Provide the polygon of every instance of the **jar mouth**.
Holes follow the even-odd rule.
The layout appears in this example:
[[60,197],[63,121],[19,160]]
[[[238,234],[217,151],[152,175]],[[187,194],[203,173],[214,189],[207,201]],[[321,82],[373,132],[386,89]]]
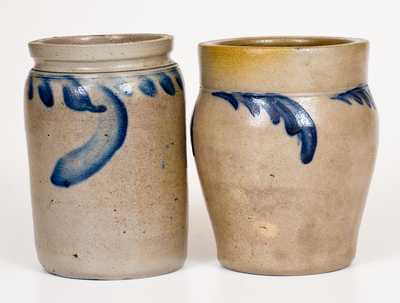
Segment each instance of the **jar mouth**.
[[124,71],[154,68],[171,65],[174,62],[168,57],[172,49],[172,36],[165,34],[139,33],[133,33],[131,34],[82,35],[78,36],[65,36],[46,38],[33,41],[29,43],[30,52],[35,62],[34,69],[41,71],[58,72],[105,72]]
[[258,37],[247,37],[227,39],[217,40],[205,42],[200,44],[201,47],[227,47],[242,48],[265,49],[295,49],[297,50],[302,49],[315,48],[338,47],[346,45],[362,43],[367,43],[367,40],[356,38],[330,37],[317,36],[262,36]]
[[201,43],[199,48],[202,70],[201,86],[210,89],[249,92],[274,92],[299,94],[330,92],[353,87],[367,82],[368,41],[363,39],[334,37],[304,36],[265,36],[261,37],[246,37],[212,41]]
[[170,40],[171,36],[164,34],[153,34],[142,33],[138,34],[114,34],[92,35],[63,36],[46,38],[42,39],[35,40],[29,43],[30,46],[47,44],[50,45],[57,45],[84,46],[104,45],[117,44],[135,44],[142,43],[155,42],[165,40]]

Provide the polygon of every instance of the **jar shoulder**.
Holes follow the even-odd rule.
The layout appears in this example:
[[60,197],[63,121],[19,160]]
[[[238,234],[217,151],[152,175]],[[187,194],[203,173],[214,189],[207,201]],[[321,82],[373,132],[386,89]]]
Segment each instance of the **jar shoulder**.
[[161,97],[165,94],[169,96],[174,96],[179,95],[179,92],[183,92],[183,80],[178,66],[175,64],[168,67],[137,71],[123,72],[101,73],[74,74],[68,73],[53,73],[31,70],[28,76],[25,87],[25,99],[31,100],[36,97],[41,99],[43,103],[52,103],[50,99],[54,99],[58,96],[64,96],[64,100],[69,95],[73,97],[78,97],[87,99],[89,94],[96,94],[105,87],[111,90],[117,95],[130,97],[135,95],[146,97]]
[[369,149],[375,150],[378,139],[378,115],[376,106],[369,91],[365,88],[340,92],[307,95],[303,94],[260,93],[221,91],[202,89],[198,98],[193,115],[192,130],[194,141],[200,140],[206,140],[216,146],[220,144],[224,150],[233,141],[232,148],[241,149],[243,145],[252,146],[259,146],[270,145],[272,140],[276,148],[294,142],[291,138],[296,136],[301,147],[301,161],[306,164],[310,163],[323,145],[327,148],[333,145],[340,146],[347,150],[353,149],[355,145]]

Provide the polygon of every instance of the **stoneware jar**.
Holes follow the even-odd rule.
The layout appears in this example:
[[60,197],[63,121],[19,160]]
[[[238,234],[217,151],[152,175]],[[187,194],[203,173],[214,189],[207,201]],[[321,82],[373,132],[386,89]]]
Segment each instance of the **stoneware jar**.
[[259,37],[207,42],[200,44],[201,76],[201,91],[193,116],[192,127],[193,149],[205,197],[215,233],[219,259],[223,266],[238,271],[258,274],[281,275],[299,275],[334,271],[348,266],[355,255],[358,231],[374,164],[377,147],[377,111],[367,84],[368,41],[358,39],[304,37]]
[[176,270],[182,266],[186,255],[186,226],[187,200],[185,134],[185,107],[182,81],[177,65],[168,57],[172,47],[172,39],[169,35],[149,34],[59,37],[33,41],[29,45],[35,64],[29,75],[26,86],[25,115],[31,177],[31,187],[36,244],[39,260],[48,272],[67,277],[95,279],[116,279],[135,278],[162,274]]

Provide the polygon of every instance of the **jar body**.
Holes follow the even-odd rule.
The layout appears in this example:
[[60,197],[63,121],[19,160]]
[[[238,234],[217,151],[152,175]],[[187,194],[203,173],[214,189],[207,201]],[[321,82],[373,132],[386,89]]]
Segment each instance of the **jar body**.
[[186,174],[185,119],[184,96],[180,74],[175,64],[168,67],[129,72],[87,73],[80,74],[31,71],[26,86],[25,115],[31,177],[31,190],[36,243],[39,260],[47,271],[66,277],[97,279],[120,279],[150,276],[174,271],[182,266],[186,255],[186,229],[187,197]]
[[[219,260],[223,266],[238,271],[259,274],[284,275],[300,275],[333,271],[349,265],[355,254],[359,227],[376,156],[377,136],[377,112],[368,89],[365,85],[332,92],[278,92],[258,87],[256,92],[233,86],[222,87],[224,82],[222,76],[215,89],[208,87],[202,88],[195,108],[192,125],[193,149],[204,194],[215,233]],[[203,65],[204,73],[210,73]]]

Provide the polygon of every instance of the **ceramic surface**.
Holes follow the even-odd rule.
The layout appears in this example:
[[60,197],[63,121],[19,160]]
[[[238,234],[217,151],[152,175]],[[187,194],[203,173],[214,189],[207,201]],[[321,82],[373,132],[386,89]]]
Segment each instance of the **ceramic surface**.
[[[37,251],[40,261],[47,271],[67,277],[95,279],[119,279],[145,277],[174,271],[182,266],[186,255],[186,222],[187,204],[185,133],[185,110],[183,84],[178,67],[167,57],[171,44],[171,37],[162,35],[125,35],[54,38],[40,41],[31,44],[31,49],[37,64],[27,77],[25,111],[31,175],[32,203]],[[69,65],[70,57],[61,56],[59,65],[48,58],[55,56],[54,44],[71,50],[80,64]],[[107,66],[99,57],[104,56],[104,47],[124,57],[124,70],[129,64],[133,71],[123,71],[117,66],[120,62],[111,55]],[[149,41],[153,44],[148,48],[149,59],[142,58],[138,50]],[[80,47],[89,47],[93,57],[87,62],[80,51]],[[164,56],[154,60],[152,53],[164,52]],[[164,48],[166,40],[170,47]]]
[[193,116],[191,128],[193,151],[217,242],[218,257],[223,266],[238,271],[260,274],[279,275],[299,275],[332,271],[348,266],[355,255],[358,231],[376,156],[377,142],[377,113],[375,104],[367,85],[368,42],[360,39],[293,37],[259,37],[207,42],[200,45],[202,85]]

